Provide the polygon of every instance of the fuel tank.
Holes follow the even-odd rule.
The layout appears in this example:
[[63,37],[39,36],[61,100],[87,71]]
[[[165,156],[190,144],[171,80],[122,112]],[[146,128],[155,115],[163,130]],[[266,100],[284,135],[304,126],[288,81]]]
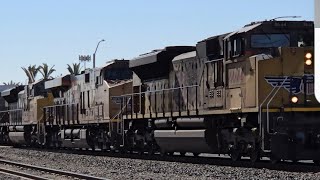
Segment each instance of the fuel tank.
[[215,137],[212,133],[211,131],[205,129],[202,129],[198,130],[155,130],[154,133],[154,137],[157,143],[160,147],[162,151],[167,152],[184,152],[205,153],[214,152],[216,148]]
[[27,143],[25,139],[25,133],[23,132],[9,132],[9,137],[10,141],[14,144],[27,144]]

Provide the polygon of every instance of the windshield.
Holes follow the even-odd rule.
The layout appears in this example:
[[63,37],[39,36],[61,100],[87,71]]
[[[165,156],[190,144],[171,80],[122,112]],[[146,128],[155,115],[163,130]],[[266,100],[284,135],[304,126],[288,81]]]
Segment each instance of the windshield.
[[298,40],[298,47],[302,47],[313,46],[314,44],[313,38],[313,34],[311,33],[303,33],[305,34],[300,34]]
[[254,48],[261,48],[278,47],[286,47],[290,46],[290,35],[288,34],[253,34],[255,35],[251,35],[251,47]]

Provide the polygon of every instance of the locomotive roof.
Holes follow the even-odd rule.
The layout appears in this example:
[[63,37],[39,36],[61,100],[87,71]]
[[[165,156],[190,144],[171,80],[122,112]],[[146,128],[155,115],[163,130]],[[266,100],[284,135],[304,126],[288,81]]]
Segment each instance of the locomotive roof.
[[56,78],[55,78],[52,80],[46,81],[45,84],[45,89],[49,89],[62,86],[70,86],[71,82],[71,75],[69,74],[64,76]]
[[224,34],[218,35],[207,38],[198,42],[199,43],[212,40],[214,39],[223,40],[225,36],[226,36],[231,33],[226,33]]
[[[30,86],[32,87],[45,82],[45,80],[44,79],[41,79],[37,80],[34,82],[28,85],[32,85]],[[49,78],[49,80],[50,80],[50,79]]]
[[13,92],[18,93],[24,89],[24,86],[22,85],[18,85],[20,86],[15,86],[5,90],[1,92],[1,93],[2,98],[4,96],[8,96]]
[[242,28],[231,33],[224,37],[224,39],[227,39],[236,34],[238,34],[242,33],[247,32],[261,25],[263,23],[254,23],[256,24],[248,25]]
[[127,63],[130,61],[128,60],[122,59],[118,60],[120,59],[116,59],[108,61],[106,63],[101,66],[94,68],[96,69],[89,68],[82,71],[80,75],[87,73],[89,73],[93,71],[93,70],[97,72],[97,73],[101,72],[100,73],[106,68],[109,66],[116,64]]
[[16,87],[13,85],[0,85],[0,92],[4,91],[11,88]]
[[281,21],[271,20],[267,20],[265,21],[253,22],[249,24],[248,24],[241,28],[231,33],[230,33],[226,36],[225,36],[224,40],[227,39],[236,34],[240,34],[243,33],[248,32],[262,25],[271,25],[273,24],[276,28],[276,23],[280,24],[277,26],[282,27],[283,24],[287,24],[285,26],[292,26],[290,25],[297,26],[301,26],[301,27],[305,26],[309,26],[311,23],[313,26],[313,21],[287,21],[283,20]]
[[104,65],[99,68],[102,69],[103,69],[111,65],[118,63],[128,63],[129,61],[130,60],[120,59],[122,60],[114,59],[116,60],[107,61]]
[[2,97],[7,96],[9,96],[12,90],[13,90],[17,87],[11,87],[11,88],[3,90],[1,93],[1,95]]
[[1,92],[1,96],[9,103],[16,102],[18,100],[18,96],[17,96],[20,91],[24,90],[24,86],[22,85],[18,86],[16,86],[5,90]]
[[191,51],[195,50],[195,47],[193,46],[169,46],[162,49],[160,49],[154,50],[149,53],[143,54],[131,60],[129,64],[129,68],[145,65],[155,63],[162,60],[159,57],[159,55],[163,54],[167,54],[171,56],[172,54],[176,54],[177,55],[182,53]]
[[192,58],[196,57],[196,51],[190,51],[192,52],[188,52],[177,56],[171,61],[175,62],[185,59]]

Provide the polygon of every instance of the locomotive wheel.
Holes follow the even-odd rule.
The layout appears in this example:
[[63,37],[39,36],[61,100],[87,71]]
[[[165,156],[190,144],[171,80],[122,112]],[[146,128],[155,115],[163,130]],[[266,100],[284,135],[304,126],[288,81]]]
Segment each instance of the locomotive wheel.
[[122,154],[126,154],[127,150],[126,148],[122,147],[120,148],[119,149],[119,153]]
[[252,152],[250,154],[250,160],[253,164],[254,163],[260,160],[260,149],[256,149],[252,150]]
[[148,155],[151,156],[155,153],[154,152],[153,148],[150,148],[148,151]]
[[144,155],[144,151],[145,150],[141,149],[139,150],[138,151],[139,156],[140,155]]
[[230,156],[233,162],[234,161],[239,161],[241,158],[241,154],[240,150],[236,149],[232,149],[230,155]]
[[185,156],[186,154],[186,152],[180,152],[180,156]]
[[160,152],[160,156],[163,157],[164,157],[168,154],[167,153],[161,150]]
[[91,148],[91,149],[94,153],[95,150],[95,148],[94,144]]
[[273,164],[275,164],[281,161],[281,159],[272,154],[270,156],[270,162]]

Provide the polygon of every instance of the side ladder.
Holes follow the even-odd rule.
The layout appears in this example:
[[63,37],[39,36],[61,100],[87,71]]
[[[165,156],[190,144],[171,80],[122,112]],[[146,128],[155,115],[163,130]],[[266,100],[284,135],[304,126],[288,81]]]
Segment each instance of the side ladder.
[[[126,109],[129,104],[131,100],[131,97],[127,98],[129,99],[126,98],[127,101],[124,104],[124,97],[121,97],[120,107],[120,111],[113,117],[110,119],[109,124],[109,131],[112,137],[114,131],[116,135],[116,136],[120,135],[122,139],[120,146],[121,147],[123,147],[125,144],[125,137],[124,126],[123,113]],[[117,138],[116,138],[117,140],[119,139]]]

